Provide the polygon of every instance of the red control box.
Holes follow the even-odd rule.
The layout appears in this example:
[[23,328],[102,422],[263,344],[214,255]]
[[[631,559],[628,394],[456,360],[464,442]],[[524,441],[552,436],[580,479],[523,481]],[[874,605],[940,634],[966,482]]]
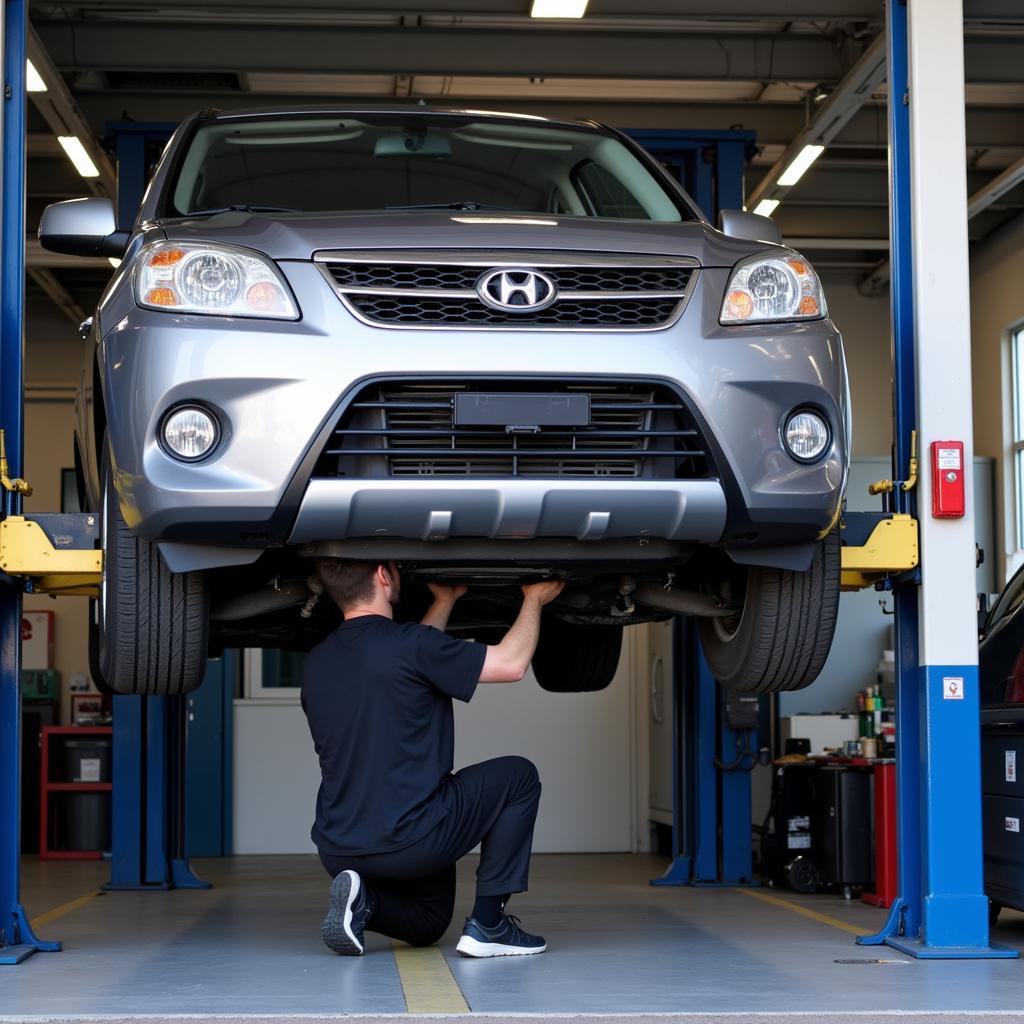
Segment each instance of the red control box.
[[962,441],[936,441],[931,443],[932,499],[932,514],[934,518],[962,518],[965,514],[965,484],[964,447]]

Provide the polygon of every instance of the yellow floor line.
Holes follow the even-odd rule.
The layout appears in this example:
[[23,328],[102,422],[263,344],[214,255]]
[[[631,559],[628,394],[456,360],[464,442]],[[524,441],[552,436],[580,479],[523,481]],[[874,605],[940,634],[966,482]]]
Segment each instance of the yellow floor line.
[[102,894],[98,892],[90,892],[90,893],[57,907],[30,920],[30,926],[35,931],[62,916],[87,905],[92,900]]
[[758,890],[742,888],[735,891],[770,904],[782,907],[816,921],[858,936],[870,934],[869,930],[853,925],[834,917],[816,911],[782,898]]
[[436,946],[416,948],[402,944],[394,943],[394,955],[405,998],[408,1014],[469,1013],[470,1009],[440,949]]

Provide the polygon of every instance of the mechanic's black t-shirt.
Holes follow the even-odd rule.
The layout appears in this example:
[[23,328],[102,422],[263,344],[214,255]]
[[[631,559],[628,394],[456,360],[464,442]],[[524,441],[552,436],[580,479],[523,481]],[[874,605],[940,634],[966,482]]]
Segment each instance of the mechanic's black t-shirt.
[[404,848],[421,839],[448,811],[446,791],[438,789],[453,769],[454,734],[452,697],[468,702],[475,691],[486,653],[486,646],[456,639],[434,628],[417,624],[398,624],[383,616],[371,615],[349,619],[309,654],[305,664],[301,697],[323,774],[311,838],[321,851],[335,855],[379,853]]

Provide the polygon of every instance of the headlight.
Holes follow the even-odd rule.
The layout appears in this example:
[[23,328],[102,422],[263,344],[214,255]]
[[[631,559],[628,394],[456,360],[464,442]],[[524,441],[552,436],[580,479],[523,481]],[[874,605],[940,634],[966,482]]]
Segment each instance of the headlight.
[[267,318],[297,319],[299,314],[287,284],[272,263],[262,256],[240,248],[199,243],[160,242],[146,248],[139,256],[134,278],[136,302],[141,306],[170,311]]
[[804,409],[792,414],[786,423],[784,433],[786,446],[793,457],[801,461],[814,461],[822,455],[829,443],[830,434],[827,422],[818,412]]
[[825,316],[827,310],[819,279],[809,263],[797,254],[791,252],[775,256],[760,256],[749,259],[738,265],[730,279],[720,316],[720,323],[728,324],[817,319]]
[[165,418],[162,429],[163,439],[168,449],[177,457],[186,461],[198,460],[209,454],[217,444],[220,431],[216,420],[210,412],[198,406],[182,406],[171,411]]

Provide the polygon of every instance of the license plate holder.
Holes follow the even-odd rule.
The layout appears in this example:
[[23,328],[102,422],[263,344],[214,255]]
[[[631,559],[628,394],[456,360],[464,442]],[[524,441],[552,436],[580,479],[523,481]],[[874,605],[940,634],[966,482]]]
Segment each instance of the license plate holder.
[[454,422],[456,426],[468,426],[581,427],[590,425],[590,396],[586,394],[477,393],[468,392],[455,395]]

